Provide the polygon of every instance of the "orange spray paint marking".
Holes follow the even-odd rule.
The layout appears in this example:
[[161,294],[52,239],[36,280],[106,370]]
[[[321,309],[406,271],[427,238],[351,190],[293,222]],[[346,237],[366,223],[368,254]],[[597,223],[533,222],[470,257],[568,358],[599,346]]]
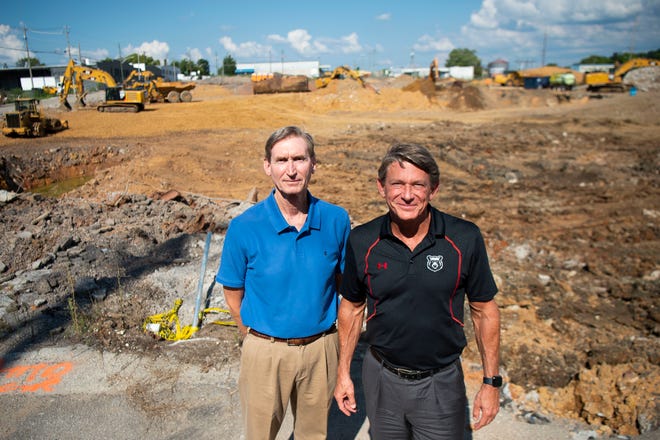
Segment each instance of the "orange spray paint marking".
[[15,391],[22,392],[35,392],[40,390],[46,392],[52,392],[54,388],[73,367],[73,363],[65,362],[54,364],[41,363],[33,365],[21,365],[8,368],[3,368],[4,360],[0,359],[0,393]]

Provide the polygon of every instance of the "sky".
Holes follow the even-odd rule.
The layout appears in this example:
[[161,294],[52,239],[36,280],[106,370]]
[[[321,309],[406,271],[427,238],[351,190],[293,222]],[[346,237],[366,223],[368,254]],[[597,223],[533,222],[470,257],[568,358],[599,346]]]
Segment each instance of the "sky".
[[511,69],[532,68],[551,63],[570,66],[591,55],[611,56],[615,52],[645,52],[660,48],[660,0],[507,0],[399,1],[341,0],[304,2],[248,0],[222,1],[132,1],[65,3],[36,0],[5,2],[0,13],[0,67],[15,67],[17,60],[27,56],[26,41],[31,56],[48,65],[66,64],[70,52],[77,61],[92,62],[138,53],[169,63],[187,58],[196,61],[204,57],[215,72],[225,56],[231,55],[237,63],[316,61],[332,67],[340,65],[374,71],[386,68],[427,67],[436,57],[442,67],[452,49],[472,49],[484,66],[497,59],[508,60]]

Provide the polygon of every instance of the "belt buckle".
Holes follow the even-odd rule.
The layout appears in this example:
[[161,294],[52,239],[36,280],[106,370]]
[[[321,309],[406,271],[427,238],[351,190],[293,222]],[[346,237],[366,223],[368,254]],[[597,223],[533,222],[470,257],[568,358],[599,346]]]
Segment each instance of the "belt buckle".
[[301,344],[296,344],[292,342],[293,340],[294,342],[295,338],[287,338],[286,340],[287,346],[297,346]]
[[417,380],[424,378],[424,372],[420,371],[413,370],[409,370],[404,368],[396,368],[397,374],[404,379]]

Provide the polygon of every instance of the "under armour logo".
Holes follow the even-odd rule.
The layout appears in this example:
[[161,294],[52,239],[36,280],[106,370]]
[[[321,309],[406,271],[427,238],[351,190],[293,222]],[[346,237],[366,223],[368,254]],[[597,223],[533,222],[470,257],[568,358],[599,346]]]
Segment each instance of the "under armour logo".
[[377,269],[380,270],[386,270],[388,265],[388,263],[386,262],[380,263],[380,262],[376,264]]

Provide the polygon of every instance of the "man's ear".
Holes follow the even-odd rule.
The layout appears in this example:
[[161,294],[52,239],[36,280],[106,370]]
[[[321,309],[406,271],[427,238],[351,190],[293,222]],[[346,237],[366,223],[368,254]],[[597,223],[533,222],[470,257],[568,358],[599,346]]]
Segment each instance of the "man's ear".
[[379,194],[384,198],[385,198],[385,190],[384,186],[378,178],[376,178],[376,181]]

